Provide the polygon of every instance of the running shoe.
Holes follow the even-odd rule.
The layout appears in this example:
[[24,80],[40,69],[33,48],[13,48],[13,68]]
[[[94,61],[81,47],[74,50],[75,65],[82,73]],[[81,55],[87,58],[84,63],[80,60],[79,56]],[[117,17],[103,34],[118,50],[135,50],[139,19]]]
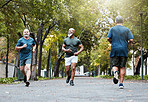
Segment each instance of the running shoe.
[[114,84],[117,84],[118,82],[118,71],[116,71],[114,72],[114,76],[113,80]]
[[119,85],[119,89],[123,89],[124,88],[123,83],[120,83]]
[[38,79],[36,78],[34,78],[34,81],[38,81]]
[[71,77],[72,76],[67,76],[66,83],[69,83],[69,81]]
[[26,74],[24,77],[24,82],[28,81],[27,80]]
[[26,85],[24,86],[29,87],[30,83],[27,81],[26,80]]
[[71,87],[72,86],[74,86],[74,83],[72,79],[70,82]]

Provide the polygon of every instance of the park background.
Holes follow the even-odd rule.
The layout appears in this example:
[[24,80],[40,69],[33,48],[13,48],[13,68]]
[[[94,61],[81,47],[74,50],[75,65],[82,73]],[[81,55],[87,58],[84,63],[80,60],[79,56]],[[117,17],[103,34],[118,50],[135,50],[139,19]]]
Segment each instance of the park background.
[[[144,69],[142,74],[147,75],[147,71],[148,43],[148,38],[147,34],[148,30],[148,0],[0,0],[0,60],[2,64],[1,71],[2,75],[0,77],[9,77],[9,70],[13,69],[12,76],[17,78],[17,74],[19,66],[18,51],[15,51],[15,47],[18,40],[23,34],[22,33],[25,28],[28,28],[31,32],[31,36],[36,40],[37,48],[36,50],[37,74],[40,78],[42,69],[46,72],[44,76],[49,77],[65,77],[64,53],[61,49],[64,40],[67,36],[69,27],[76,29],[75,36],[81,40],[84,46],[84,50],[79,56],[79,63],[76,65],[79,71],[80,66],[84,65],[84,72],[95,73],[95,77],[101,74],[108,74],[110,66],[110,56],[109,58],[110,51],[110,47],[109,43],[106,38],[108,32],[111,27],[115,26],[115,16],[121,15],[124,19],[124,26],[130,29],[134,37],[134,41],[129,47],[129,56],[127,65],[126,69],[132,70],[132,75],[140,75],[141,71],[141,42],[142,40],[143,62]],[[141,34],[141,22],[140,11],[142,14],[142,37]]]

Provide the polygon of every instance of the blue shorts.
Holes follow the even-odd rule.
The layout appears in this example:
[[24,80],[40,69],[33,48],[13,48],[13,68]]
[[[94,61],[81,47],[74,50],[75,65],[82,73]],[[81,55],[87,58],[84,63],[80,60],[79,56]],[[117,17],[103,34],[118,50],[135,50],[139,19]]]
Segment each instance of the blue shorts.
[[31,58],[23,60],[20,60],[20,66],[25,66],[27,64],[31,64]]

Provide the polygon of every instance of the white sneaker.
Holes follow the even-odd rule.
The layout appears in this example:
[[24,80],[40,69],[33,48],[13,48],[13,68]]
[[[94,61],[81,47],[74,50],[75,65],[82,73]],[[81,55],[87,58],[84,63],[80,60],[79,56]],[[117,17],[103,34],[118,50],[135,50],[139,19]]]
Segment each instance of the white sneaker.
[[116,71],[114,72],[114,76],[113,80],[114,84],[117,84],[118,82],[118,71]]

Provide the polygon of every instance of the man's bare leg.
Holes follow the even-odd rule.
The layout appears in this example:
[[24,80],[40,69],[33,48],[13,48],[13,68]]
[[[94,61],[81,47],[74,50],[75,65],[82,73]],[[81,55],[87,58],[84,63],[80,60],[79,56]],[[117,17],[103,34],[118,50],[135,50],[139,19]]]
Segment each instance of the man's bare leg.
[[66,70],[67,76],[66,83],[69,83],[70,77],[71,79],[70,70],[70,65],[68,65],[67,67],[66,65]]
[[32,74],[31,78],[32,80],[36,79],[36,65],[32,65],[32,72],[31,76]]
[[71,68],[72,71],[71,76],[71,80],[74,80],[75,72],[76,64],[78,63],[72,63]]
[[73,86],[74,86],[74,82],[73,82],[75,74],[76,63],[72,63],[71,67],[72,73],[71,74],[71,78],[70,85]]
[[66,72],[69,77],[70,75],[70,65],[66,66]]
[[28,81],[27,80],[27,78],[25,70],[24,71],[25,66],[20,66],[20,70],[24,75],[24,82]]
[[120,83],[123,83],[125,75],[125,67],[121,67],[123,68],[120,68]]
[[29,81],[31,74],[30,66],[32,66],[30,64],[26,64],[26,68],[27,72],[26,77],[27,75],[27,81]]
[[25,70],[24,71],[25,66],[20,66],[20,70],[24,75],[25,76],[26,75]]
[[118,71],[118,67],[114,66],[112,69],[113,72]]
[[114,76],[113,80],[114,84],[117,84],[118,82],[118,67],[114,66],[112,70],[113,70],[114,74]]

